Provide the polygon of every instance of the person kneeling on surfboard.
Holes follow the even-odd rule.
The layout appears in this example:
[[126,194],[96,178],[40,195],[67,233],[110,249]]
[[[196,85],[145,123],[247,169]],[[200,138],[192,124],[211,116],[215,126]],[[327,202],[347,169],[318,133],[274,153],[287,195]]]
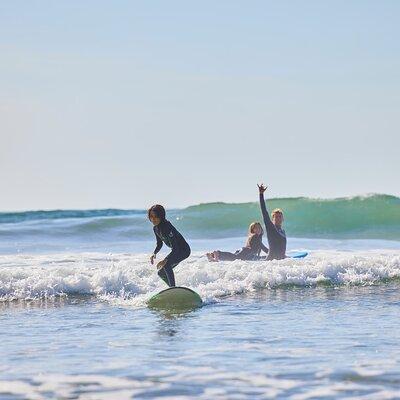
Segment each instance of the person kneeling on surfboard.
[[257,222],[250,223],[248,236],[245,247],[239,250],[234,253],[217,250],[206,254],[209,262],[244,260],[248,260],[253,261],[261,259],[260,254],[261,250],[268,254],[268,249],[262,242],[263,230],[261,224]]
[[286,243],[287,243],[285,231],[282,229],[283,217],[283,213],[281,209],[277,209],[273,210],[271,215],[272,221],[270,217],[266,208],[264,197],[264,192],[266,191],[267,187],[262,184],[261,185],[257,185],[259,189],[259,197],[260,205],[266,230],[269,246],[269,252],[267,260],[282,259],[286,258]]
[[148,213],[148,217],[154,226],[153,228],[157,242],[154,252],[150,258],[150,261],[153,266],[156,255],[160,250],[164,243],[173,250],[161,261],[157,263],[158,275],[171,287],[175,287],[175,279],[173,269],[176,266],[183,260],[189,257],[190,253],[190,247],[183,237],[171,223],[166,218],[166,213],[163,206],[157,204],[149,208]]

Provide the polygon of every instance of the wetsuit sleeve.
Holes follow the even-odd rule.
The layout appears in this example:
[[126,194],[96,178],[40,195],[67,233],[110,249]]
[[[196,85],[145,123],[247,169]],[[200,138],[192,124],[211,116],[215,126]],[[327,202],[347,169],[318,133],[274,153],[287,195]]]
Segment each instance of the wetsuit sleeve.
[[265,253],[269,253],[269,249],[262,243],[261,244],[261,248]]
[[265,194],[261,193],[259,195],[260,205],[264,222],[267,231],[274,226],[271,220],[265,204],[264,195]]
[[154,229],[154,233],[156,237],[156,247],[153,254],[157,254],[159,252],[163,245],[163,242],[162,241],[156,233]]

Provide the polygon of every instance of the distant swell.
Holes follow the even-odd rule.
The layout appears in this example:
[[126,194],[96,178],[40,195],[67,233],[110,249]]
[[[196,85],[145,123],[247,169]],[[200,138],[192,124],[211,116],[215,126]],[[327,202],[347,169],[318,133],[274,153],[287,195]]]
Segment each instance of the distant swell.
[[[284,211],[285,220],[284,225],[289,236],[296,237],[321,238],[360,238],[400,240],[400,198],[387,195],[369,195],[371,196],[359,197],[330,199],[288,198],[266,200],[269,210],[279,207]],[[182,212],[182,224],[186,227],[191,228],[196,232],[203,232],[209,235],[220,235],[236,233],[239,227],[242,235],[249,222],[261,219],[258,203],[229,204],[221,203],[214,203],[189,207]]]
[[[344,238],[400,240],[400,199],[394,196],[384,195],[369,195],[371,196],[332,199],[286,198],[267,200],[269,210],[278,207],[284,209],[286,233],[291,237],[324,238]],[[151,239],[153,235],[145,210],[132,210],[104,209],[102,210],[70,210],[36,211],[9,213],[0,213],[0,240],[12,242],[55,240],[67,241],[72,238],[80,242],[95,241],[130,241]],[[258,202],[237,204],[221,203],[202,204],[179,210],[168,210],[168,218],[189,238],[206,239],[245,236],[250,222],[261,219]]]

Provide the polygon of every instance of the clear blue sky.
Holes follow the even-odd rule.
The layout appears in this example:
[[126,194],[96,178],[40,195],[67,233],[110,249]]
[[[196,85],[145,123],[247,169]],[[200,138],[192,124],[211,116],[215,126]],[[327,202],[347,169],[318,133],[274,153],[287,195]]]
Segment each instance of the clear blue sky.
[[211,201],[239,202],[257,200],[256,181],[263,181],[270,186],[269,196],[305,196],[332,197],[376,192],[400,195],[399,175],[400,121],[400,1],[70,1],[4,1],[0,2],[0,178],[2,185],[0,210],[110,207],[141,208],[157,202],[173,207]]

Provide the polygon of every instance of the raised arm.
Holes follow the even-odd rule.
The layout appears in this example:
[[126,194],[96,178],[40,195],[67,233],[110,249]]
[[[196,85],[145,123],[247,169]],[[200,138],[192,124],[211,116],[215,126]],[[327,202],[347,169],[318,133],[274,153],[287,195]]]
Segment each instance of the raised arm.
[[258,185],[259,191],[259,197],[260,205],[264,222],[264,223],[266,227],[267,228],[272,225],[273,225],[268,212],[266,208],[264,197],[264,193],[267,188],[267,187],[262,184],[260,185]]

